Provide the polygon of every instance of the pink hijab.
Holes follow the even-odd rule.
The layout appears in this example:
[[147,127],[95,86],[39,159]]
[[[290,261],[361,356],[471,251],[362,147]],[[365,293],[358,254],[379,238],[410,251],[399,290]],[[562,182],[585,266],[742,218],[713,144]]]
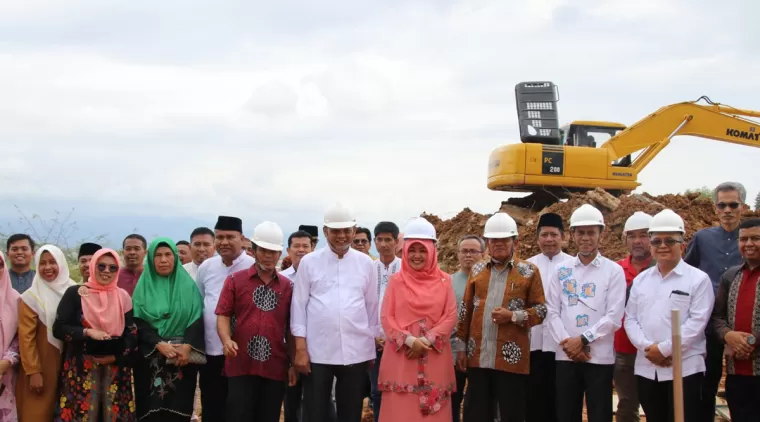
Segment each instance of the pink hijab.
[[[430,321],[430,325],[434,325],[444,316],[444,312],[447,302],[447,295],[450,288],[450,276],[439,269],[436,249],[433,240],[409,239],[404,243],[401,270],[396,275],[402,293],[399,297],[400,305],[396,307],[396,319],[403,328],[424,318]],[[422,244],[427,250],[427,260],[422,270],[416,271],[408,264],[409,256],[409,249],[416,243]]]
[[2,348],[0,353],[4,354],[8,349],[18,330],[18,304],[20,299],[20,295],[16,290],[12,288],[9,271],[10,271],[10,266],[4,254],[0,251],[0,258],[4,265],[0,279],[0,291],[2,306],[0,310],[0,324],[2,331],[0,334],[0,341]]
[[104,248],[96,252],[90,262],[90,279],[84,284],[88,289],[87,294],[82,296],[82,307],[84,318],[94,329],[102,331],[112,336],[122,336],[125,325],[124,314],[132,309],[132,300],[127,292],[117,286],[117,282],[120,269],[114,274],[111,282],[105,286],[96,280],[98,259],[109,253],[115,260],[119,267],[119,258],[116,252],[111,249]]

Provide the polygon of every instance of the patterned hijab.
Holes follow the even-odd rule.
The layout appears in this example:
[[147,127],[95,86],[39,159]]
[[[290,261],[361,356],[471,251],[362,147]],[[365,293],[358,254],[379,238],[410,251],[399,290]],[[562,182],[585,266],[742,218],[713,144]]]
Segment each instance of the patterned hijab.
[[[135,318],[139,318],[148,323],[157,330],[161,338],[182,337],[186,329],[202,316],[203,303],[200,293],[194,280],[181,265],[175,243],[169,238],[161,237],[152,241],[148,248],[145,269],[139,279],[132,297]],[[169,276],[160,276],[157,272],[154,260],[157,249],[162,246],[170,248],[174,256],[174,268]]]

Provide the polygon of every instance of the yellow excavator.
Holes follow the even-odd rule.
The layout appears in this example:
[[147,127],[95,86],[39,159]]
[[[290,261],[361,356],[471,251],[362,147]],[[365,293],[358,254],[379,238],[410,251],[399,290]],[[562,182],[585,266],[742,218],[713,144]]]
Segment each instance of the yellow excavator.
[[[541,197],[566,198],[569,193],[585,191],[600,187],[614,195],[629,193],[641,185],[636,177],[669,142],[675,136],[695,136],[760,148],[760,124],[745,117],[760,118],[760,112],[739,109],[713,102],[704,96],[695,101],[679,103],[665,106],[630,126],[612,122],[592,121],[576,121],[559,128],[557,116],[558,89],[552,82],[520,82],[515,88],[521,143],[498,147],[489,155],[488,188],[495,191],[531,192]],[[699,104],[703,99],[706,104]]]

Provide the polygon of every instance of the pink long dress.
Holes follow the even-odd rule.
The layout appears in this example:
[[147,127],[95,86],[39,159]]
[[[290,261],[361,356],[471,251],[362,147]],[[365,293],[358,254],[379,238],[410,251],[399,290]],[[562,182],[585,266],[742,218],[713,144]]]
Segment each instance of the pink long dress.
[[[391,277],[384,296],[381,314],[381,323],[387,339],[379,370],[379,390],[383,393],[379,422],[419,421],[432,422],[452,422],[452,412],[450,398],[456,387],[452,353],[449,338],[456,321],[457,311],[455,295],[450,276],[442,272],[437,274],[437,284],[422,284],[423,303],[418,303],[419,296],[407,288],[409,278],[405,281],[401,272]],[[433,347],[418,359],[408,359],[405,354],[409,349],[404,342],[408,335],[427,338]],[[405,269],[402,261],[402,272]]]

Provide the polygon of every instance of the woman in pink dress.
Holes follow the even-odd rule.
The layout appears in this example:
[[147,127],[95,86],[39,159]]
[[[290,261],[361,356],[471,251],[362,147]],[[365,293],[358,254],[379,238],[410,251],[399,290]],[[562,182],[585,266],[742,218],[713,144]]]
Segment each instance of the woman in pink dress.
[[404,231],[404,244],[401,270],[390,278],[382,303],[381,321],[387,340],[379,371],[379,390],[383,392],[379,422],[415,421],[436,422],[452,422],[450,398],[456,387],[452,354],[449,338],[456,321],[457,306],[450,276],[439,269],[437,257],[435,228],[421,217],[409,223]]
[[16,407],[15,392],[15,386],[17,374],[17,365],[19,361],[19,349],[17,333],[18,327],[18,303],[21,297],[12,287],[9,274],[9,264],[4,255],[0,251],[0,422],[14,422],[18,420]]

